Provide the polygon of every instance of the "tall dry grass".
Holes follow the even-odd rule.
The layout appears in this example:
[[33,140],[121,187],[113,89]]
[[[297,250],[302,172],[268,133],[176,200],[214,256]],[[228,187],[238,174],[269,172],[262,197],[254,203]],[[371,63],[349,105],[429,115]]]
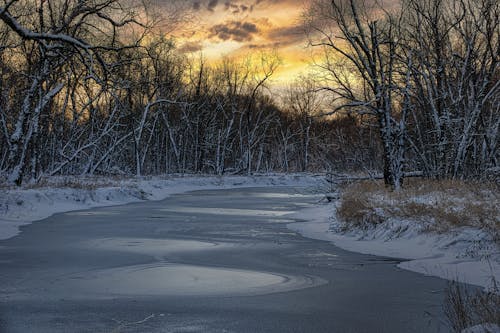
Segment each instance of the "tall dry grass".
[[470,182],[454,180],[434,180],[415,178],[407,180],[403,189],[399,191],[392,191],[384,186],[383,181],[362,181],[344,184],[341,189],[341,200],[337,210],[337,215],[344,223],[345,228],[355,227],[366,229],[383,222],[388,218],[392,217],[425,221],[426,228],[435,232],[445,232],[455,227],[470,226],[481,228],[492,234],[496,242],[500,242],[500,189],[498,184],[493,182]]
[[481,324],[487,324],[500,326],[500,291],[494,276],[492,279],[492,289],[488,291],[483,291],[476,289],[471,292],[471,288],[455,281],[450,282],[445,293],[445,300],[443,305],[443,309],[451,327],[454,332],[461,332],[466,329]]

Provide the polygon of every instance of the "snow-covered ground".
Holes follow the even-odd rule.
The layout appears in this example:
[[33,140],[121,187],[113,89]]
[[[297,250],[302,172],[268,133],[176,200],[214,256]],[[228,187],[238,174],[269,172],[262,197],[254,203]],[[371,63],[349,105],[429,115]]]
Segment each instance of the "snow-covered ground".
[[[313,187],[324,182],[324,176],[320,174],[274,174],[276,175],[254,176],[183,176],[155,177],[119,180],[92,178],[83,179],[55,178],[48,182],[47,186],[36,188],[22,188],[0,189],[0,239],[7,239],[18,234],[20,226],[45,218],[55,213],[76,210],[88,209],[93,207],[119,205],[144,200],[161,200],[173,194],[196,190],[262,186],[304,186]],[[69,182],[72,187],[66,187]]]
[[500,333],[500,326],[490,323],[486,323],[488,324],[476,325],[463,330],[462,333]]
[[[430,275],[459,280],[484,287],[489,287],[493,276],[500,282],[500,253],[497,245],[491,238],[489,234],[479,229],[470,227],[455,228],[445,233],[434,233],[423,230],[421,225],[408,220],[394,218],[380,224],[369,230],[351,230],[347,232],[341,232],[341,223],[335,218],[336,204],[321,203],[295,213],[292,217],[304,220],[304,222],[293,223],[288,226],[307,237],[330,241],[344,249],[363,253],[407,259],[398,266],[402,268]],[[50,184],[46,187],[28,189],[24,188],[0,190],[0,239],[6,239],[18,235],[20,226],[49,216],[55,213],[101,206],[109,206],[144,200],[159,200],[173,194],[194,190],[262,186],[307,186],[313,188],[318,188],[324,185],[324,176],[316,174],[294,174],[288,175],[276,174],[261,176],[226,176],[222,177],[210,176],[186,176],[158,177],[122,180],[108,180],[104,183],[93,183],[92,178],[81,182],[82,186],[77,188],[59,187]]]
[[294,218],[301,219],[306,222],[291,223],[288,227],[307,237],[330,241],[341,248],[355,252],[405,259],[400,263],[399,267],[424,274],[453,280],[457,280],[487,288],[491,288],[492,276],[500,282],[500,254],[498,246],[487,232],[471,227],[464,227],[452,229],[444,233],[435,233],[426,231],[422,225],[414,221],[401,219],[391,219],[379,224],[368,230],[354,229],[343,231],[343,225],[336,217],[336,205],[325,203],[315,207],[302,210],[294,214]]

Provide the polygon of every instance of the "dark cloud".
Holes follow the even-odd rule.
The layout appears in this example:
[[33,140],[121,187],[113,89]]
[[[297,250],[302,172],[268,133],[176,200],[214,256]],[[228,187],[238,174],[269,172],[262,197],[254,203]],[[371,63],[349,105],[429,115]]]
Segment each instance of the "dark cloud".
[[234,1],[225,1],[224,4],[224,9],[233,13],[233,14],[246,13],[252,12],[256,3],[257,2],[251,1],[236,1],[232,0]]
[[211,11],[215,10],[214,9],[218,4],[218,0],[210,0],[207,5],[207,9]]
[[[227,0],[223,2],[218,0],[192,0],[192,6],[193,10],[198,11],[204,8],[212,12],[216,9],[219,4],[224,5],[224,10],[229,11],[234,14],[245,13],[252,12],[255,7],[260,6],[265,8],[266,5],[284,3],[300,4],[305,0]],[[155,1],[161,2],[161,0],[157,0]]]
[[266,32],[264,36],[268,44],[264,47],[268,48],[272,46],[273,48],[280,47],[284,47],[292,45],[301,44],[305,43],[306,39],[306,35],[303,26],[299,25],[292,25],[294,26],[282,27],[276,27],[271,29]]
[[201,42],[199,41],[190,41],[192,42],[187,42],[180,46],[179,51],[185,53],[192,53],[201,51],[203,48],[203,46]]
[[275,28],[268,31],[265,35],[266,43],[250,43],[244,46],[247,48],[255,50],[266,49],[272,49],[279,48],[302,43],[305,42],[305,35],[302,26],[291,26],[289,27],[285,27]]
[[299,43],[305,39],[305,33],[304,28],[300,25],[294,25],[296,26],[281,27],[272,29],[266,33],[266,39],[274,43],[274,44],[278,44],[282,46],[294,44]]
[[263,43],[261,44],[248,44],[244,46],[248,49],[255,50],[265,50],[274,49],[282,45],[279,44],[281,43]]
[[218,0],[198,0],[192,2],[192,7],[194,11],[198,11],[203,8],[205,8],[208,10],[213,12],[217,6],[218,6],[219,2]]
[[237,14],[241,12],[245,12],[250,9],[250,7],[244,4],[241,4],[237,1],[225,1],[224,5],[224,9],[233,13],[233,14]]
[[304,0],[255,0],[251,1],[246,1],[244,2],[251,3],[255,6],[257,6],[263,4],[263,5],[270,4],[285,4],[302,5],[304,4]]
[[259,30],[256,24],[249,22],[229,21],[223,24],[217,24],[210,28],[211,37],[216,37],[224,41],[228,40],[232,40],[240,42],[247,41],[251,41],[255,34],[259,32]]

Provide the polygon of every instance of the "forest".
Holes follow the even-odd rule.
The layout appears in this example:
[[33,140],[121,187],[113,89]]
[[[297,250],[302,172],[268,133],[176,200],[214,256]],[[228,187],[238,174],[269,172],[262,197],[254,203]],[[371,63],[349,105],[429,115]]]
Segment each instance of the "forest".
[[313,0],[303,14],[303,32],[316,56],[308,73],[279,88],[269,84],[282,63],[279,54],[272,50],[258,51],[241,58],[225,57],[215,63],[204,60],[203,54],[184,54],[169,33],[175,29],[175,21],[190,17],[178,6],[161,17],[154,16],[155,4],[118,0],[2,0],[0,8],[0,177],[6,182],[19,185],[55,175],[111,175],[134,176],[176,173],[249,174],[261,172],[331,171],[381,173],[389,187],[399,189],[406,174],[413,173],[436,179],[480,179],[499,175],[500,104],[498,59],[500,52],[500,4],[495,0],[402,0],[401,5],[388,11],[375,2],[352,0]]

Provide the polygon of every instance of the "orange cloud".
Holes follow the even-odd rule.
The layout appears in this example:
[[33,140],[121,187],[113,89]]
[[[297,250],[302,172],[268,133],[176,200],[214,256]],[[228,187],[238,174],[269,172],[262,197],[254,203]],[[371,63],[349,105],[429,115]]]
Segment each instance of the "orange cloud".
[[[294,80],[301,74],[305,74],[313,61],[312,54],[319,54],[320,50],[307,48],[307,38],[302,23],[304,10],[306,5],[304,0],[157,0],[160,6],[164,6],[171,1],[181,1],[185,7],[191,11],[193,18],[189,27],[185,29],[182,35],[177,36],[177,43],[180,51],[188,54],[202,52],[205,59],[210,62],[218,60],[225,56],[236,57],[243,57],[256,52],[272,50],[279,54],[283,63],[274,76],[274,81],[283,84]],[[400,0],[378,0],[377,4],[382,4],[384,8],[391,9]],[[372,0],[366,0],[368,8],[373,6]]]
[[188,5],[193,11],[194,17],[191,28],[192,33],[179,38],[178,42],[179,48],[182,52],[189,53],[203,52],[203,56],[209,61],[218,61],[222,56],[241,57],[260,51],[273,50],[279,54],[282,60],[282,65],[275,74],[274,81],[284,84],[288,81],[293,81],[298,75],[306,72],[311,61],[311,50],[306,48],[307,38],[302,25],[302,17],[304,10],[304,0],[188,0]]

